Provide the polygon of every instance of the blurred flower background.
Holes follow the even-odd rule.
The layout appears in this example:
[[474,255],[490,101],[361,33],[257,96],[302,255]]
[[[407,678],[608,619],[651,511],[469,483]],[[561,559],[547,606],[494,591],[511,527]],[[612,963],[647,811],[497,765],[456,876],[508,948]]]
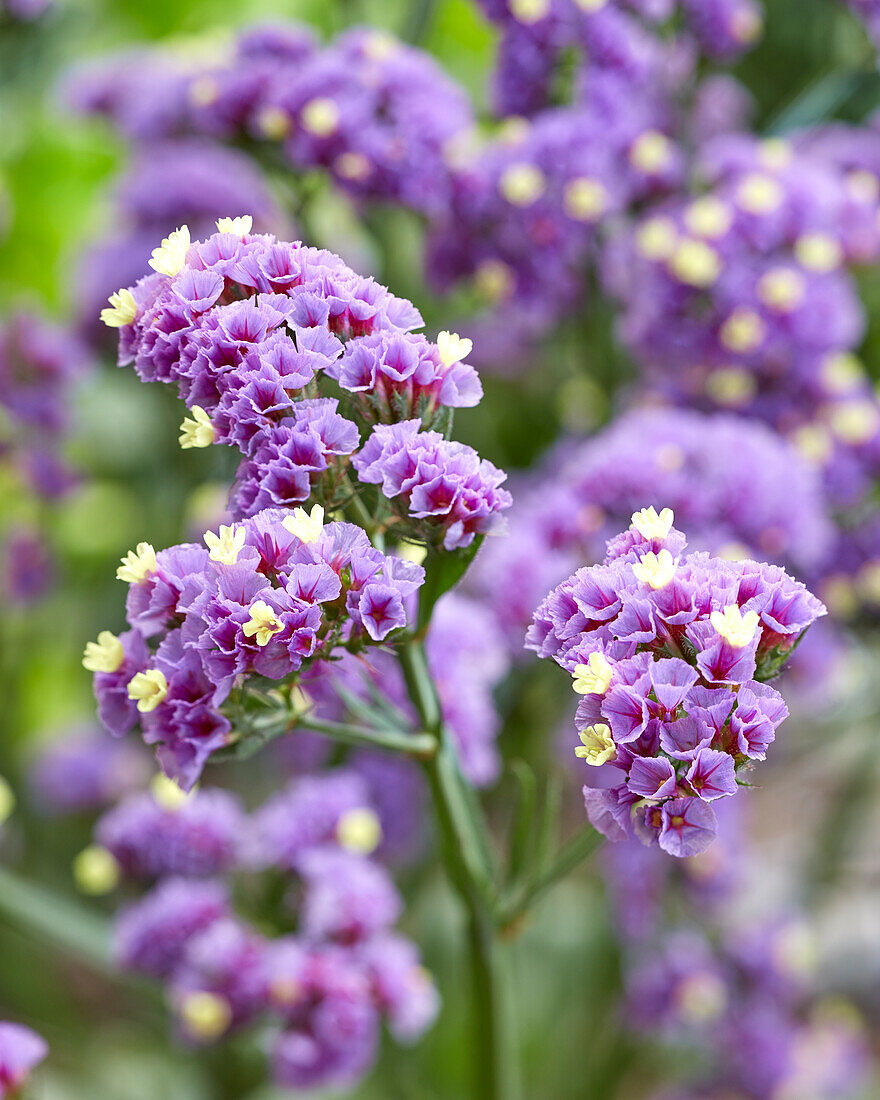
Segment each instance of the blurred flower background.
[[[603,561],[606,544],[644,507],[672,508],[692,550],[783,565],[827,604],[779,683],[791,713],[749,790],[716,803],[719,837],[707,851],[683,861],[629,839],[606,844],[526,915],[511,914],[506,1005],[518,1033],[526,1096],[615,1100],[867,1100],[880,1094],[880,690],[875,673],[880,608],[880,5],[871,0],[0,0],[0,1019],[32,1027],[50,1053],[33,1073],[34,1094],[47,1100],[272,1099],[293,1089],[364,1097],[463,1096],[472,1047],[460,918],[437,859],[423,784],[408,762],[295,734],[236,766],[212,764],[186,803],[155,776],[156,762],[138,740],[113,739],[96,719],[85,642],[124,625],[118,560],[139,543],[179,545],[228,520],[226,493],[237,464],[226,449],[179,444],[183,407],[171,388],[146,384],[116,364],[116,330],[98,319],[110,295],[148,274],[150,254],[175,228],[187,224],[194,242],[214,233],[215,220],[251,214],[254,231],[335,251],[358,272],[413,301],[431,341],[448,328],[473,340],[473,352],[447,355],[438,339],[437,378],[459,367],[431,410],[441,431],[454,404],[457,437],[509,474],[508,534],[488,537],[458,590],[440,601],[425,644],[463,772],[482,793],[496,839],[514,831],[513,860],[539,859],[555,833],[570,834],[584,818],[574,716],[580,697],[551,662],[536,662],[524,640],[536,607],[579,566]],[[371,391],[377,374],[434,353],[413,339],[377,337],[359,361],[347,360],[339,386]],[[350,699],[381,696],[398,713],[407,703],[396,667],[341,661],[336,678]],[[267,964],[275,979],[272,1010],[293,1027],[266,1083],[266,1027],[249,976]],[[0,1031],[0,1094],[45,1054],[38,1040]],[[267,963],[257,935],[293,931],[320,939],[325,950],[306,961],[277,946]],[[309,984],[327,1019],[292,1020],[282,993]],[[516,805],[537,811],[546,827],[517,837]],[[194,922],[187,951],[168,952],[185,916]]]

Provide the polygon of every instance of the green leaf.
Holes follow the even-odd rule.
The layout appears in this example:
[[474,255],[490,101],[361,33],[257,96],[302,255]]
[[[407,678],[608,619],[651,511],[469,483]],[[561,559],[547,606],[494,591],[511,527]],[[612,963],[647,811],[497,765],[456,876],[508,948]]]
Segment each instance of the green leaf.
[[425,562],[426,578],[420,592],[417,632],[421,633],[428,625],[437,601],[461,579],[476,555],[484,536],[477,536],[469,546],[463,549],[450,552],[431,549]]

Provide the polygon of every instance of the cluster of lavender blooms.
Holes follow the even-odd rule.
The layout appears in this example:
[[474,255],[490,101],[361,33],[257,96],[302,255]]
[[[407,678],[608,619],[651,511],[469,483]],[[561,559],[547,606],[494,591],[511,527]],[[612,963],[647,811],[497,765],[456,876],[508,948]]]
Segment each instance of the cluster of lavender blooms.
[[813,133],[791,142],[761,141],[744,134],[726,135],[704,146],[697,168],[708,189],[652,206],[627,232],[610,241],[604,257],[605,284],[624,305],[619,328],[621,339],[674,399],[691,405],[730,408],[770,422],[823,468],[831,496],[845,504],[860,500],[880,466],[880,405],[865,371],[853,354],[863,335],[864,320],[854,281],[846,265],[866,262],[877,256],[880,186],[876,172],[880,147],[877,130],[837,131],[831,134]]
[[[505,475],[470,449],[422,426],[448,424],[451,408],[476,404],[482,393],[477,373],[465,361],[471,343],[443,332],[435,345],[411,331],[421,320],[414,306],[354,272],[329,253],[252,234],[250,218],[221,220],[217,234],[194,244],[183,227],[153,252],[154,274],[112,296],[102,319],[120,330],[120,362],[133,363],[142,380],[176,382],[193,415],[182,424],[183,447],[230,443],[244,454],[229,503],[238,522],[205,535],[206,548],[187,543],[158,553],[145,542],[125,558],[117,576],[131,585],[126,607],[130,630],[118,638],[106,631],[86,652],[85,666],[94,672],[101,721],[118,737],[140,723],[146,742],[157,745],[162,767],[189,789],[210,755],[230,742],[249,679],[288,680],[342,648],[353,654],[407,626],[407,603],[425,579],[420,564],[376,550],[361,527],[341,521],[324,524],[324,507],[347,509],[361,490],[350,479],[383,486],[378,505],[398,540],[406,537],[452,552],[497,529],[511,497],[500,485]],[[319,396],[328,378],[342,391],[355,421],[341,415],[337,399]],[[317,502],[309,512],[289,507],[310,497]],[[359,422],[370,433],[362,449]]]
[[[120,363],[133,363],[142,380],[174,382],[194,415],[183,423],[181,442],[185,448],[228,442],[244,454],[230,502],[234,515],[243,519],[269,507],[287,507],[312,497],[328,509],[345,505],[352,500],[351,471],[368,483],[382,483],[403,521],[402,531],[455,550],[498,528],[510,495],[498,486],[505,476],[471,449],[420,427],[448,426],[451,409],[476,405],[483,393],[475,370],[464,361],[472,345],[453,334],[441,333],[435,345],[412,331],[423,323],[415,307],[372,280],[358,276],[332,253],[251,233],[251,218],[221,219],[217,234],[193,244],[186,226],[172,234],[153,255],[154,274],[115,295],[101,317],[120,331]],[[351,461],[361,442],[358,424],[340,413],[337,399],[318,396],[327,378],[339,385],[353,414],[374,430],[361,452]]]
[[[574,57],[576,64],[574,79],[580,83],[592,78],[596,71],[612,74],[620,83],[622,92],[640,93],[649,82],[660,84],[679,54],[679,65],[695,47],[714,60],[730,61],[756,41],[762,30],[762,10],[754,0],[553,0],[479,0],[488,17],[501,26],[502,36],[494,81],[495,101],[500,114],[530,115],[551,105],[558,92],[559,70]],[[687,22],[670,45],[657,33],[659,27],[679,11]]]
[[[385,868],[371,856],[381,839],[381,827],[363,778],[353,771],[340,770],[298,779],[249,816],[234,796],[219,789],[199,790],[187,796],[161,778],[151,790],[130,796],[97,822],[95,853],[110,860],[116,874],[153,884],[147,893],[118,914],[115,938],[116,952],[122,966],[163,981],[184,1042],[210,1044],[248,1027],[260,1026],[269,1033],[271,1072],[278,1085],[297,1090],[352,1087],[374,1062],[383,1020],[398,1042],[412,1042],[431,1025],[439,1007],[437,992],[412,943],[393,930],[403,904]],[[259,930],[232,908],[229,875],[264,871],[280,872],[288,885],[275,913],[263,914]]]
[[841,565],[831,552],[837,535],[827,513],[819,474],[797,451],[766,426],[735,415],[657,408],[632,410],[586,441],[565,440],[547,454],[535,471],[521,477],[515,487],[515,504],[510,513],[510,537],[483,545],[467,583],[490,608],[516,651],[540,598],[584,562],[601,562],[607,541],[625,525],[645,500],[663,500],[671,507],[693,548],[728,558],[758,557],[790,567],[813,580]]
[[[425,213],[441,208],[448,198],[450,171],[444,154],[449,142],[475,124],[468,96],[426,55],[373,28],[350,29],[322,48],[309,29],[297,26],[253,27],[242,34],[226,59],[183,69],[172,56],[148,52],[84,70],[69,81],[65,97],[82,111],[104,115],[121,131],[136,140],[194,133],[224,140],[281,143],[283,159],[296,171],[325,170],[337,184],[356,198],[396,202]],[[162,94],[155,93],[156,75],[162,76]]]
[[163,237],[170,227],[186,223],[195,239],[210,236],[217,220],[229,210],[249,209],[258,228],[288,229],[286,220],[276,207],[259,170],[245,153],[197,136],[141,142],[107,200],[114,206],[113,235],[90,245],[78,262],[79,277],[75,291],[79,324],[90,339],[102,340],[107,330],[96,321],[109,295],[120,286],[129,286],[150,272],[147,261],[155,242]]
[[631,527],[609,542],[606,557],[601,565],[582,568],[550,593],[537,611],[526,642],[541,658],[552,658],[574,677],[574,690],[583,696],[575,720],[581,743],[575,752],[591,769],[583,794],[590,822],[614,841],[632,835],[677,857],[703,852],[717,832],[712,801],[734,795],[756,761],[764,760],[777,728],[788,714],[782,695],[764,682],[779,671],[804,630],[826,611],[822,604],[780,567],[749,561],[731,562],[702,553],[685,554],[686,538],[674,528],[672,511],[648,508],[634,514]]
[[26,1026],[8,1021],[0,1021],[0,1100],[18,1095],[20,1088],[25,1084],[34,1068],[45,1059],[48,1053],[48,1046],[43,1038]]
[[[631,839],[604,851],[604,873],[609,886],[615,927],[622,935],[627,1020],[636,1031],[659,1037],[666,1044],[686,1052],[698,1048],[702,1056],[694,1084],[661,1092],[657,1100],[716,1100],[733,1095],[753,1100],[808,1096],[824,1100],[863,1095],[869,1069],[869,1053],[863,1026],[855,1009],[837,994],[816,997],[817,941],[803,914],[793,905],[763,905],[761,915],[744,922],[735,904],[754,890],[763,875],[737,802],[725,802],[717,843],[705,854],[688,861],[669,861]],[[689,914],[685,924],[669,923],[668,914],[682,911]]]
[[0,0],[0,19],[5,17],[16,22],[29,22],[39,19],[49,11],[54,5],[54,0]]
[[157,746],[157,756],[165,772],[188,790],[196,782],[209,756],[233,740],[233,718],[239,718],[248,679],[282,681],[343,649],[355,653],[407,625],[406,601],[424,581],[423,567],[375,550],[363,529],[342,521],[323,525],[322,509],[316,505],[310,515],[301,510],[267,509],[242,522],[205,534],[205,546],[183,544],[157,553],[145,542],[124,558],[117,575],[128,584],[127,617],[130,629],[117,637],[106,630],[85,650],[84,665],[92,671],[100,718],[110,733],[121,737],[139,724],[146,743]]
[[[0,468],[6,467],[29,496],[52,502],[70,492],[78,478],[62,454],[64,438],[70,426],[70,407],[74,385],[82,379],[90,366],[86,349],[73,333],[63,327],[51,324],[34,313],[19,311],[0,323]],[[34,510],[26,504],[20,511],[22,517],[0,531],[0,554],[5,598],[14,603],[29,603],[44,595],[54,578],[54,560],[46,535],[37,521],[27,515]],[[16,513],[10,506],[8,519]]]

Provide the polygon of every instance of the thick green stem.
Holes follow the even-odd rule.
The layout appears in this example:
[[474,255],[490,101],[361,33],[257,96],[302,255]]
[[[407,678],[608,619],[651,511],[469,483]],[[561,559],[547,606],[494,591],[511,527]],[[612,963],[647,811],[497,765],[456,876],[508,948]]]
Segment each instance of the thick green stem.
[[510,946],[501,943],[493,912],[497,901],[488,833],[477,801],[461,774],[448,730],[444,727],[438,699],[421,644],[414,639],[400,647],[399,657],[410,698],[425,728],[435,733],[439,743],[438,752],[424,764],[431,787],[445,865],[450,879],[467,913],[469,958],[473,992],[475,1056],[473,1097],[477,1100],[519,1100],[518,1062],[509,1024],[511,1002],[510,991],[505,988],[503,969]]
[[307,716],[302,721],[302,728],[324,735],[347,744],[377,748],[398,752],[426,759],[434,757],[438,749],[438,739],[434,734],[427,732],[408,733],[391,730],[314,719]]

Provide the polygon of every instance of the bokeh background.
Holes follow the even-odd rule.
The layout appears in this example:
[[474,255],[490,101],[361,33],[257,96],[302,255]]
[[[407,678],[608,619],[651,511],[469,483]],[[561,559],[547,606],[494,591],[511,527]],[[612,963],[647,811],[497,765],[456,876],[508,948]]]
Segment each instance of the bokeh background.
[[[181,452],[177,441],[181,407],[174,394],[115,367],[115,342],[93,324],[103,295],[140,274],[150,248],[189,214],[168,220],[159,202],[151,226],[135,226],[124,195],[150,167],[141,209],[176,170],[171,149],[144,158],[145,138],[81,108],[70,75],[109,55],[162,47],[183,73],[208,64],[241,29],[256,23],[300,22],[326,41],[359,24],[386,30],[426,52],[467,95],[484,134],[496,136],[504,125],[490,93],[503,31],[474,0],[324,0],[317,2],[154,0],[144,4],[62,0],[32,19],[7,13],[0,23],[0,323],[24,310],[63,326],[57,396],[63,416],[32,431],[66,467],[45,473],[54,491],[37,493],[16,457],[22,430],[11,413],[2,421],[8,445],[0,474],[0,535],[4,540],[4,605],[0,629],[0,771],[16,793],[17,807],[0,832],[0,861],[16,873],[0,890],[0,1017],[28,1022],[48,1038],[53,1053],[34,1094],[49,1100],[134,1100],[153,1096],[270,1099],[257,1056],[246,1042],[193,1052],[173,1043],[158,991],[72,955],[57,939],[45,898],[56,898],[87,959],[97,954],[118,899],[82,898],[70,866],[91,835],[95,811],[52,813],[33,781],[34,766],[48,747],[95,727],[90,679],[79,663],[84,641],[122,624],[122,597],[113,573],[120,555],[143,538],[164,547],[213,524],[232,470],[215,450]],[[797,993],[799,1019],[820,1019],[852,1046],[824,1097],[865,1098],[880,1094],[872,1060],[880,1033],[880,878],[876,590],[857,588],[844,561],[821,574],[834,623],[787,682],[793,715],[718,859],[738,865],[735,889],[699,899],[700,874],[664,868],[673,918],[717,941],[719,922],[736,912],[749,922],[791,922],[805,934],[801,961],[810,969]],[[597,469],[606,436],[591,452],[547,451],[561,437],[585,442],[621,415],[650,368],[634,360],[614,330],[620,310],[586,273],[591,289],[510,346],[491,337],[510,320],[486,311],[486,286],[466,277],[440,292],[426,258],[426,216],[398,204],[354,200],[324,172],[302,169],[241,142],[226,142],[249,164],[262,199],[258,228],[307,236],[419,304],[429,333],[452,326],[484,338],[484,402],[456,417],[457,435],[510,473],[534,508],[556,483],[576,484],[582,462],[589,482],[575,494],[586,509],[615,474]],[[547,897],[511,945],[518,972],[510,1003],[520,1031],[528,1094],[570,1100],[590,1096],[641,1100],[708,1055],[705,1048],[638,1016],[654,994],[633,975],[637,950],[621,930],[620,905],[662,918],[642,895],[620,900],[632,883],[654,883],[652,868],[603,854]],[[865,126],[880,103],[875,44],[851,11],[828,0],[768,0],[763,37],[726,67],[753,96],[752,133],[779,135],[839,119]],[[445,999],[440,1021],[414,1050],[388,1045],[357,1097],[461,1097],[469,1047],[459,917],[431,855],[398,871],[408,903],[403,927],[420,943]],[[493,685],[500,753],[528,760],[540,778],[559,777],[567,827],[579,820],[577,777],[569,763],[571,702],[557,670],[525,664]],[[715,478],[737,481],[736,517],[758,508],[768,478],[783,499],[799,477],[783,460],[758,455],[753,475],[735,442],[719,441]],[[880,375],[880,268],[873,257],[853,270],[866,324],[856,343],[869,393]],[[496,549],[471,583],[470,598],[501,602],[541,568]],[[494,822],[505,825],[515,787],[505,770],[486,796]],[[739,531],[731,516],[696,540],[716,552]],[[857,505],[859,524],[877,519],[871,463]],[[169,91],[159,71],[135,93],[145,111]],[[266,790],[271,777],[257,760],[239,783],[248,791]],[[514,549],[532,552],[526,521],[513,520]],[[767,1100],[813,1100],[790,1082]],[[633,488],[619,488],[620,511],[666,499],[629,501]],[[796,563],[806,529],[778,556]],[[748,937],[735,932],[724,950],[746,954]],[[203,210],[203,224],[243,209]],[[794,372],[782,384],[794,393],[807,383]],[[713,451],[709,428],[695,448]],[[859,148],[873,149],[875,129]]]

